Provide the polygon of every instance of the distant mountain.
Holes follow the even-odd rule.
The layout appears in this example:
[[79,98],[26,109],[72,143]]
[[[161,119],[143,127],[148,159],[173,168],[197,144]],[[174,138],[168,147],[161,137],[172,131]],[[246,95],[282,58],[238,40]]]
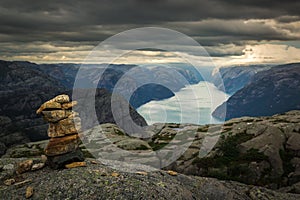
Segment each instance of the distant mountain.
[[224,92],[231,95],[241,89],[250,82],[251,78],[259,72],[262,71],[267,70],[271,68],[271,66],[259,65],[251,65],[249,66],[238,66],[226,67],[222,67],[217,71],[220,73],[214,73],[212,77],[212,82],[217,88],[221,90],[225,90]]
[[68,89],[72,89],[77,72],[80,66],[79,64],[41,64],[37,66],[39,70],[40,70],[51,77],[57,80],[62,84]]
[[[72,91],[64,85],[58,80],[50,76],[44,71],[40,70],[40,66],[36,64],[28,62],[14,62],[0,61],[0,156],[6,148],[12,145],[26,142],[39,140],[47,138],[47,124],[35,112],[41,104],[59,94],[65,93],[72,96]],[[98,89],[95,98],[95,104],[98,120],[101,123],[108,122],[115,123],[114,118],[110,109],[111,95],[106,89]],[[143,126],[147,125],[144,119],[130,106],[130,114],[134,122],[139,125]],[[57,77],[60,70],[54,70],[54,68],[49,68],[49,72],[54,73]],[[70,76],[66,73],[64,74],[60,74],[61,79],[64,80],[64,76]],[[88,93],[87,89],[83,89],[82,93]],[[119,97],[119,101],[125,101],[123,97]],[[73,72],[68,71],[72,74]]]
[[38,70],[38,66],[35,64],[27,62],[12,62],[0,61],[0,125],[1,129],[0,136],[0,141],[1,151],[5,151],[5,148],[14,144],[22,143],[36,139],[46,138],[46,131],[47,127],[41,118],[35,114],[35,110],[44,102],[65,91],[65,88],[58,81]]
[[[292,110],[300,109],[300,63],[294,63],[274,67],[266,71],[262,71],[258,73],[251,78],[250,83],[230,97],[227,102],[218,107],[213,113],[213,117],[222,118],[226,115],[226,119],[229,119],[244,116],[267,116]],[[224,114],[224,108],[227,103],[227,112]]]
[[[75,77],[80,83],[81,88],[90,88],[96,84],[98,88],[104,88],[112,92],[117,92],[126,98],[134,108],[136,108],[152,100],[159,100],[168,98],[174,96],[173,92],[177,92],[188,84],[195,84],[201,81],[210,79],[210,76],[212,69],[211,67],[205,67],[201,68],[201,74],[192,66],[181,64],[173,64],[170,66],[149,66],[127,65],[118,65],[112,64],[108,66],[101,64],[89,64],[81,66],[77,64],[43,64],[38,66],[39,69],[58,81],[66,87],[72,89],[74,85]],[[121,80],[125,84],[119,84],[117,89],[115,86]],[[79,67],[80,69],[80,76],[76,77]]]

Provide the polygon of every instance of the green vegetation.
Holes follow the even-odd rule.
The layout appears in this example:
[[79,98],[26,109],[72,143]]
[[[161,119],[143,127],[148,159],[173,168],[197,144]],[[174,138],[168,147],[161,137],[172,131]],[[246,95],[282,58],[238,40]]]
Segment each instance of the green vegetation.
[[169,143],[155,143],[152,141],[150,142],[149,143],[149,144],[154,151],[161,149],[167,145]]
[[219,147],[216,151],[217,152],[215,156],[211,157],[198,158],[194,159],[193,164],[195,164],[200,168],[204,169],[206,173],[205,176],[214,177],[219,179],[228,180],[234,180],[242,182],[248,182],[247,180],[251,178],[253,172],[249,168],[249,163],[254,162],[252,161],[259,162],[267,160],[267,156],[257,150],[252,148],[245,153],[241,153],[238,148],[238,145],[249,140],[254,136],[244,133],[236,135],[229,135],[225,140],[225,136],[221,136],[222,141]]
[[122,133],[122,131],[118,129],[114,129],[114,132],[118,135],[125,135],[123,131]]
[[[154,151],[158,150],[164,147],[168,144],[169,144],[169,141],[173,140],[173,138],[177,135],[175,134],[167,134],[161,135],[160,133],[153,136],[151,143],[150,141],[149,144]],[[160,142],[155,142],[158,140]]]
[[207,132],[208,130],[208,126],[206,125],[204,126],[200,126],[197,131],[198,132]]
[[142,145],[138,146],[135,150],[148,150],[149,148],[148,147],[144,145]]
[[250,161],[248,162],[255,161],[259,162],[262,161],[267,160],[268,157],[262,153],[260,152],[256,149],[251,148],[251,149],[246,152],[248,153],[241,155],[244,157],[240,158],[245,161]]
[[286,150],[280,149],[279,153],[281,158],[283,162],[283,168],[284,172],[283,176],[289,176],[287,175],[291,173],[291,172],[295,171],[295,169],[291,163],[291,159],[294,157],[292,152],[290,152]]

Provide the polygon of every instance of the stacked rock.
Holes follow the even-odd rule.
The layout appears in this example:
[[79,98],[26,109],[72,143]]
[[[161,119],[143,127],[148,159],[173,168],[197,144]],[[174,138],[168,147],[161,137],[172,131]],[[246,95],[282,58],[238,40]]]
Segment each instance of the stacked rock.
[[40,108],[35,112],[38,114],[42,114],[44,120],[49,123],[48,134],[50,138],[49,142],[45,149],[45,154],[47,157],[47,163],[50,167],[55,169],[62,168],[67,164],[74,162],[80,161],[84,161],[83,153],[79,150],[80,139],[78,133],[81,128],[81,121],[77,112],[72,111],[73,106],[77,105],[77,102],[75,101],[70,102],[70,99],[68,95],[63,94],[56,97],[42,104]]

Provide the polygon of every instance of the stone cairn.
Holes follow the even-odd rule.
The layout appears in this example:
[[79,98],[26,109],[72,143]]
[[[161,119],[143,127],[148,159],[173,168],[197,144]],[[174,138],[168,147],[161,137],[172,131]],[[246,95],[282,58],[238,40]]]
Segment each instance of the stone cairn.
[[83,154],[79,148],[80,140],[78,132],[81,127],[81,121],[77,112],[72,111],[73,106],[77,105],[77,102],[75,101],[70,102],[70,99],[68,95],[63,94],[56,97],[42,104],[40,108],[35,112],[38,114],[42,114],[44,120],[49,123],[48,134],[50,138],[49,142],[45,149],[45,154],[47,157],[47,163],[50,167],[54,169],[63,168],[67,165],[74,162],[80,162],[84,160]]

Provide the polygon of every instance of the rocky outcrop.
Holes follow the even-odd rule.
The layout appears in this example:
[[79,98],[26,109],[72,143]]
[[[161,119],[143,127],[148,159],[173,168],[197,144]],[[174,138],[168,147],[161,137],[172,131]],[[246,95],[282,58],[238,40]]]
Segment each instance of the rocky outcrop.
[[[189,124],[155,124],[146,128],[153,136],[140,142],[147,142],[153,151],[163,150],[171,142],[175,145],[182,143],[187,139],[183,137],[193,133],[193,141],[186,151],[174,162],[165,168],[189,175],[194,175],[212,177],[228,180],[234,180],[253,185],[264,186],[273,189],[279,189],[290,192],[296,192],[296,187],[300,180],[299,172],[300,172],[299,164],[300,156],[299,140],[300,130],[300,111],[292,111],[287,113],[270,117],[259,117],[261,118],[248,117],[233,119],[225,122],[224,126],[214,125],[197,126]],[[121,141],[128,141],[123,136],[127,134],[122,130],[118,129],[115,125],[106,125],[94,129],[89,133],[96,135],[99,130],[105,130],[107,137],[111,140],[113,144],[117,144]],[[209,142],[210,138],[216,137],[219,133],[219,141],[209,154],[204,157],[201,156],[200,149],[205,146],[204,139]],[[103,143],[105,139],[97,138],[92,141],[97,143],[96,148],[102,142],[105,148],[101,150],[101,156],[107,151],[111,150],[112,146]],[[139,153],[142,149],[128,148],[119,145],[119,147],[133,152]],[[122,158],[129,160],[132,155],[120,154],[120,158],[117,157],[113,158],[118,160]],[[97,155],[97,149],[95,148],[92,155]],[[222,133],[213,132],[220,128]],[[151,158],[147,160],[151,165]],[[150,148],[144,148],[145,152]],[[178,138],[184,139],[182,142]]]
[[227,121],[222,128],[219,141],[210,153],[206,157],[201,157],[199,153],[199,144],[201,147],[204,136],[208,133],[202,132],[205,128],[200,128],[197,133],[198,137],[180,159],[166,168],[186,174],[214,177],[227,180],[234,180],[253,185],[259,185],[274,189],[286,188],[286,191],[295,192],[296,190],[292,189],[294,185],[300,182],[299,170],[299,157],[300,115],[300,111],[292,111],[287,113],[270,117],[264,117],[256,118],[250,117],[238,118]]
[[[250,186],[231,181],[220,181],[216,179],[190,176],[158,170],[159,171],[149,172],[143,171],[144,167],[140,166],[136,166],[132,169],[132,173],[121,172],[111,169],[104,165],[94,160],[88,160],[86,167],[60,170],[52,170],[47,167],[37,171],[23,174],[20,176],[16,175],[2,176],[10,170],[13,171],[17,163],[25,159],[0,159],[0,165],[1,169],[0,176],[1,180],[0,189],[0,197],[7,199],[23,199],[28,195],[30,187],[30,198],[33,199],[175,199],[205,199],[222,200],[226,199],[253,200],[259,199],[296,200],[300,198],[300,196],[296,194],[280,193],[260,187]],[[3,180],[13,180],[10,185],[4,185]]]
[[286,111],[300,109],[300,83],[299,79],[300,75],[300,63],[296,63],[294,64],[290,64],[273,67],[269,70],[260,72],[255,75],[247,86],[237,92],[215,110],[212,115],[217,118],[224,119],[228,119],[246,116],[270,116],[279,113],[288,112]]
[[[150,138],[140,139],[129,136],[125,131],[114,124],[103,124],[95,127],[83,133],[87,138],[91,138],[91,142],[79,145],[86,157],[92,158],[102,156],[114,160],[121,160],[128,161],[140,153],[152,151],[165,150],[172,147],[167,145],[171,142],[174,146],[184,143],[187,139],[193,142],[182,155],[165,169],[179,172],[184,174],[211,177],[228,180],[233,180],[248,184],[261,186],[280,191],[298,193],[299,189],[300,175],[300,150],[299,146],[300,140],[300,111],[292,111],[284,114],[276,115],[269,117],[258,117],[260,118],[248,117],[238,118],[227,121],[224,125],[203,125],[203,126],[188,124],[155,124],[145,128],[153,136]],[[38,143],[31,143],[13,148],[6,153],[5,158],[14,157],[21,157],[29,155],[38,155],[43,154],[41,150],[47,142],[46,141]],[[218,135],[219,140],[213,149],[205,156],[201,153],[200,149],[206,145],[204,141],[209,141]],[[143,164],[153,164],[152,156],[144,158]],[[121,154],[111,154],[119,148],[128,151]],[[214,131],[219,129],[221,129],[220,133]],[[184,136],[191,136],[191,132],[193,137],[187,138]]]

